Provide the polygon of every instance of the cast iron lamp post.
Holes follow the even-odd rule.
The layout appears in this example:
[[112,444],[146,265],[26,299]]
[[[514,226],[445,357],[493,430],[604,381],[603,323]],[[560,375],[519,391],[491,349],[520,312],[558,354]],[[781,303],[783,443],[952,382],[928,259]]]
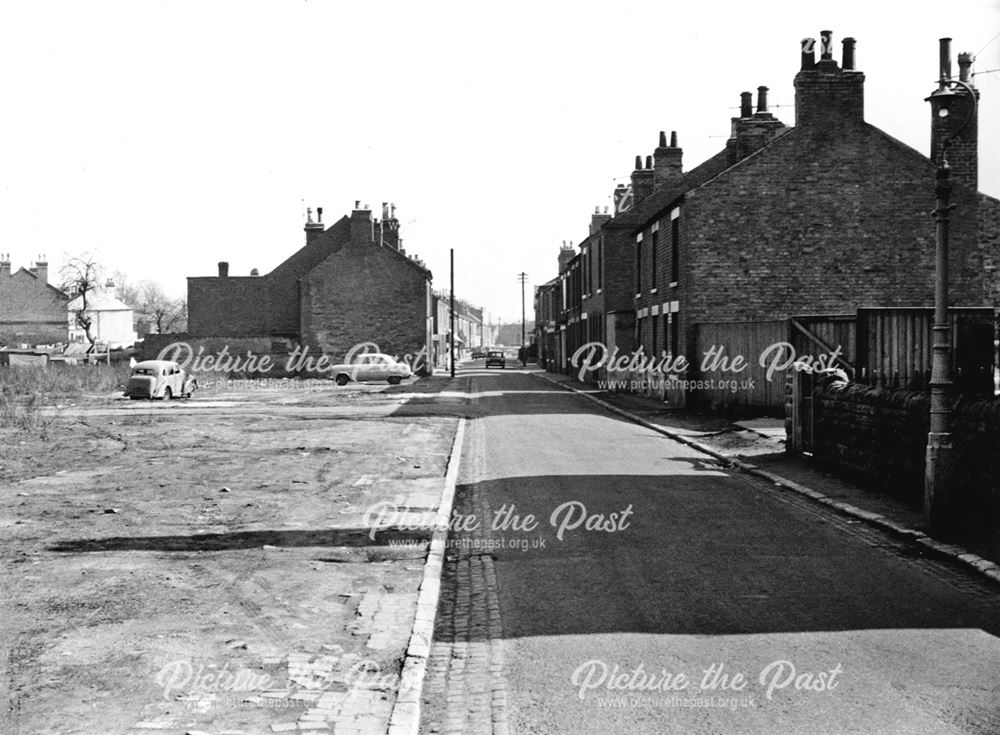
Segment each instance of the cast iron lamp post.
[[[946,154],[948,149],[976,115],[976,91],[964,81],[948,78],[942,73],[939,89],[926,99],[934,105],[940,118],[948,117],[952,103],[968,95],[971,100],[971,107],[965,119],[944,141],[941,147],[935,181],[936,207],[932,213],[936,224],[935,306],[933,332],[930,423],[926,453],[924,500],[925,521],[931,533],[949,532],[951,525],[953,504],[951,478],[953,461],[951,423],[953,393],[950,316],[949,311],[949,231],[950,213],[954,206],[950,201],[952,183]],[[954,91],[957,86],[962,92]]]

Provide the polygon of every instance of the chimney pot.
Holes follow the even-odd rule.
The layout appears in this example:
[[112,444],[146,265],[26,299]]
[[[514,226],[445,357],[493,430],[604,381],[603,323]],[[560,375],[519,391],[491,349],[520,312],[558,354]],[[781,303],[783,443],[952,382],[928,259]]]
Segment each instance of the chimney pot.
[[969,71],[971,66],[974,61],[974,55],[968,52],[958,53],[959,77],[960,81],[969,83],[970,76]]
[[801,42],[801,70],[812,70],[815,66],[815,48],[816,40],[813,38],[803,38]]
[[674,148],[678,147],[678,139],[676,131],[672,131],[670,139],[670,147]]
[[219,277],[228,277],[229,263],[221,260],[218,264],[218,273]]
[[360,200],[355,200],[355,202],[354,209],[356,210],[360,209]]
[[767,113],[767,99],[768,87],[764,86],[758,86],[757,113]]
[[939,41],[939,62],[940,80],[942,84],[946,81],[951,79],[952,74],[951,57],[951,38],[941,38]]
[[253,268],[250,272],[250,276],[256,277],[259,276],[259,271],[257,268]]
[[740,118],[748,118],[752,116],[752,92],[746,91],[741,93]]
[[666,147],[666,136],[665,131],[660,131],[659,136],[659,147]]
[[312,208],[310,207],[311,208],[307,208],[307,224],[312,224]]
[[641,170],[642,168],[642,164],[641,157],[640,155],[636,155],[635,160],[635,167],[634,165],[635,170]]
[[651,155],[647,155],[645,168],[648,169],[652,169],[653,167],[653,158]]
[[848,37],[843,39],[842,44],[843,49],[842,58],[842,68],[847,71],[851,71],[855,69],[855,38]]
[[832,39],[832,31],[828,30],[820,31],[821,47],[821,61],[826,60],[832,60],[833,56]]
[[323,209],[322,207],[317,207],[318,223],[322,223],[322,219]]

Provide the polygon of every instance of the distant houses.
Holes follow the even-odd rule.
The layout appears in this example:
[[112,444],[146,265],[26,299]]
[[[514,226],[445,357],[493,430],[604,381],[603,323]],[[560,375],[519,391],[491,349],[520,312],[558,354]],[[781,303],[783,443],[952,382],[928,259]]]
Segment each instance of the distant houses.
[[68,338],[67,327],[67,310],[69,297],[48,282],[48,263],[41,258],[29,268],[21,268],[12,273],[10,255],[5,254],[0,257],[0,345],[7,343],[21,343],[30,344],[66,342]]

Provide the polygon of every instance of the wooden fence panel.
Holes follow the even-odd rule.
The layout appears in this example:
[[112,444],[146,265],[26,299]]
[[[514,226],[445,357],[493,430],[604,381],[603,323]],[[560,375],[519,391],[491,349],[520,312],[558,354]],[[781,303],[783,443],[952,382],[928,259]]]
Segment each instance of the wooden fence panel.
[[[750,322],[727,322],[701,323],[696,325],[696,380],[716,381],[716,387],[705,387],[692,391],[701,399],[717,407],[748,406],[782,410],[785,403],[785,370],[773,372],[769,381],[766,367],[760,366],[761,355],[774,354],[774,346],[788,341],[788,324],[786,319]],[[742,355],[748,366],[739,373],[717,370],[701,370],[705,355],[714,348],[723,350],[722,355],[731,359]],[[728,381],[723,387],[721,381]]]

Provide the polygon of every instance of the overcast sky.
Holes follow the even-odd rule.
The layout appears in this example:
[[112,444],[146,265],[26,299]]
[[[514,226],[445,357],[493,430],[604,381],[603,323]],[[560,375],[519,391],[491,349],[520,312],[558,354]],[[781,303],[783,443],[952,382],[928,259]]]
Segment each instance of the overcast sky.
[[[866,120],[926,154],[929,147],[929,105],[924,102],[937,75],[937,38],[951,35],[954,50],[978,53],[974,72],[1000,68],[1000,0],[941,2],[650,2],[324,2],[320,1],[230,2],[49,2],[8,0],[0,16],[1,120],[0,252],[11,252],[15,270],[45,253],[54,270],[66,256],[94,251],[109,270],[158,281],[173,295],[186,293],[185,276],[215,275],[218,260],[229,261],[232,275],[267,272],[302,245],[305,207],[323,206],[329,222],[349,213],[356,199],[378,211],[383,200],[396,203],[405,248],[429,263],[436,288],[447,288],[449,247],[456,250],[456,294],[484,306],[491,318],[520,319],[519,271],[529,273],[529,287],[554,277],[560,243],[585,237],[593,207],[609,205],[615,184],[628,178],[636,154],[651,154],[660,130],[677,130],[688,170],[723,147],[742,92],[767,84],[773,112],[790,125],[800,39],[830,28],[838,60],[843,36],[857,38],[857,67],[866,73]],[[974,78],[982,94],[980,111],[980,189],[1000,197],[1000,72]]]

